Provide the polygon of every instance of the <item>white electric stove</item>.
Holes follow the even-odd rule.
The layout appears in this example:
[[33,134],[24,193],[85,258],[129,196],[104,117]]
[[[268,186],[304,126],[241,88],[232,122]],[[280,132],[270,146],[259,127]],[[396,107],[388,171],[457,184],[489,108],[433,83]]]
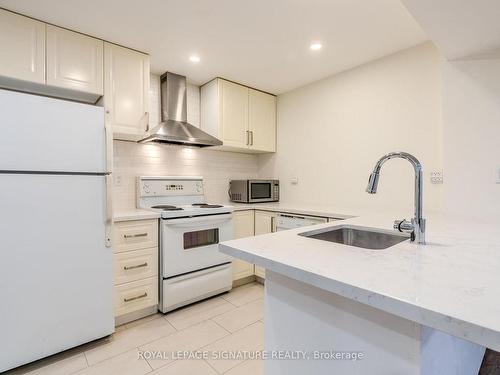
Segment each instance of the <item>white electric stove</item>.
[[230,290],[232,285],[231,257],[218,251],[218,243],[233,238],[232,206],[213,204],[206,204],[204,194],[203,177],[170,176],[156,177],[142,176],[137,178],[137,206],[142,209],[154,210],[161,214],[160,227],[160,284],[159,309],[164,313],[205,298]]

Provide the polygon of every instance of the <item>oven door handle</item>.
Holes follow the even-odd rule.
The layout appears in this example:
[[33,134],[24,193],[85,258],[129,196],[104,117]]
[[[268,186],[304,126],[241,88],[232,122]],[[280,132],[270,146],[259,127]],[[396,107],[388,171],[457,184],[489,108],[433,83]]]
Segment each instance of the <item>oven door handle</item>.
[[187,218],[169,219],[163,219],[163,223],[171,227],[195,227],[201,224],[212,224],[217,225],[228,221],[232,219],[232,214],[222,214],[220,215],[212,215],[192,217]]

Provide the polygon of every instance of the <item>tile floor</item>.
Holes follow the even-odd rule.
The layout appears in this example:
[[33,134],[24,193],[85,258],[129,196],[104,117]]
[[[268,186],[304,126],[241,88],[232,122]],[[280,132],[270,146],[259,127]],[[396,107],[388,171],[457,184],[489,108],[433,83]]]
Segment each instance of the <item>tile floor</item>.
[[234,289],[228,293],[191,305],[168,314],[158,314],[118,327],[112,336],[67,351],[8,372],[8,374],[53,375],[105,375],[109,374],[132,375],[216,375],[220,374],[235,375],[258,375],[263,373],[263,364],[260,360],[220,359],[192,359],[142,358],[139,353],[144,351],[161,352],[204,350],[213,353],[224,353],[221,351],[254,351],[263,349],[263,285],[256,283],[250,283]]

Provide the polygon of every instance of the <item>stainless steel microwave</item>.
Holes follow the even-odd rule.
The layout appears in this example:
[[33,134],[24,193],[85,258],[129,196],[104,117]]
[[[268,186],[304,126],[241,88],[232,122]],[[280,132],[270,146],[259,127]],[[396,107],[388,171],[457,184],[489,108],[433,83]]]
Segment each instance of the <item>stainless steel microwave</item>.
[[229,193],[231,201],[236,202],[248,203],[271,202],[275,202],[279,201],[279,180],[262,180],[257,179],[253,180],[231,180],[230,183]]

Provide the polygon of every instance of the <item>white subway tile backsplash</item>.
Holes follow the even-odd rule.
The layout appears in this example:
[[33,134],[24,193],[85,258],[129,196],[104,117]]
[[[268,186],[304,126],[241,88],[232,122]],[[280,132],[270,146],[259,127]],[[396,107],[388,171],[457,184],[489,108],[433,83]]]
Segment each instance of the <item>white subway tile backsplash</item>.
[[256,178],[258,174],[258,163],[256,155],[218,151],[204,148],[189,148],[181,146],[171,145],[141,144],[122,141],[114,141],[114,174],[121,177],[121,186],[114,186],[113,193],[113,203],[115,211],[122,211],[135,208],[136,196],[136,177],[140,175],[200,175],[204,177],[205,185],[205,193],[207,201],[216,203],[228,201],[227,189],[230,179]]

